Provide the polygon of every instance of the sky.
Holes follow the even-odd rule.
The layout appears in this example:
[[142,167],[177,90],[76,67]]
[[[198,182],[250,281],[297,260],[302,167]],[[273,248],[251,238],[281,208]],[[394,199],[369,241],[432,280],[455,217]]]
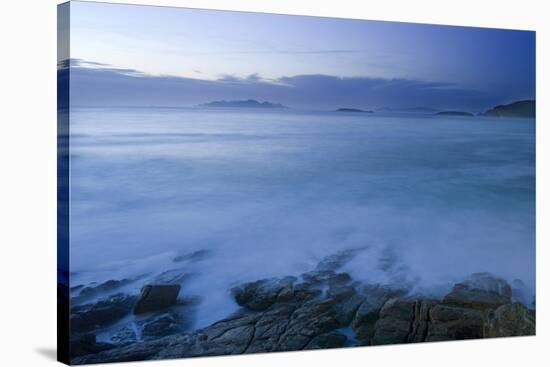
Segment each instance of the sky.
[[385,107],[416,107],[453,108],[475,111],[516,100],[535,98],[535,32],[374,21],[281,15],[72,1],[70,14],[71,76],[71,91],[75,103],[81,105],[143,105],[188,106],[220,99],[230,100],[254,98],[284,104],[292,107],[317,109],[339,107],[376,108]]

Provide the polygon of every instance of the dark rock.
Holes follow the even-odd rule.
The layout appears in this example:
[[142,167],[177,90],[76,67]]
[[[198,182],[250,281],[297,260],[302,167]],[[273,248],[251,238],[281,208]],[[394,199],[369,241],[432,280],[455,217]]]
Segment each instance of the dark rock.
[[165,313],[150,320],[145,323],[142,329],[142,338],[145,340],[153,338],[157,338],[169,335],[172,335],[182,331],[181,322],[178,316],[170,313]]
[[407,342],[411,330],[414,314],[414,310],[415,302],[406,299],[392,298],[385,303],[379,313],[379,318],[375,325],[375,331],[370,344],[376,345],[402,343]]
[[251,310],[264,310],[268,308],[279,299],[284,300],[292,299],[293,295],[292,285],[296,281],[296,277],[288,276],[290,277],[265,279],[249,283],[246,283],[231,290],[237,303],[238,304]]
[[113,334],[110,339],[111,341],[112,342],[118,345],[125,345],[129,344],[134,343],[137,341],[137,336],[135,332],[131,327],[125,326],[120,329]]
[[102,294],[115,291],[120,288],[133,282],[135,280],[125,279],[120,280],[109,280],[96,286],[89,286],[82,288],[77,297],[72,298],[72,303],[80,303]]
[[429,309],[429,324],[425,341],[461,340],[466,339],[482,338],[485,314],[484,311],[478,309],[459,307],[441,304],[437,304]]
[[486,273],[475,274],[456,286],[443,301],[411,297],[403,290],[353,282],[349,274],[335,271],[353,256],[345,252],[324,259],[315,270],[303,274],[301,283],[295,277],[275,278],[246,283],[232,289],[236,302],[242,306],[237,312],[205,328],[185,333],[182,314],[175,312],[180,307],[188,307],[181,303],[166,313],[155,315],[142,323],[142,341],[126,345],[121,342],[113,349],[75,358],[74,364],[204,356],[326,348],[349,346],[466,339],[510,335],[532,335],[535,331],[535,313],[522,305],[509,303],[512,292],[510,286],[503,280]]
[[353,259],[357,254],[365,249],[363,246],[362,248],[358,248],[339,251],[336,254],[330,255],[321,260],[314,270],[317,271],[333,271],[338,269]]
[[522,303],[514,303],[501,306],[494,311],[490,311],[487,316],[487,321],[485,327],[485,337],[502,337],[519,336],[536,335],[536,316],[534,311],[527,309]]
[[488,273],[478,273],[473,275],[464,282],[456,284],[451,292],[445,296],[443,302],[449,304],[482,310],[487,309],[496,308],[500,306],[511,302],[512,290],[510,286],[505,280],[495,277]]
[[160,285],[179,285],[190,278],[193,274],[190,274],[186,268],[180,268],[176,269],[172,269],[164,272],[158,275],[152,282],[153,284]]
[[314,337],[303,349],[322,349],[335,348],[339,348],[344,346],[347,340],[346,336],[337,332],[331,332],[323,334]]
[[429,310],[438,302],[429,300],[416,300],[414,307],[414,315],[413,320],[408,338],[408,342],[414,343],[426,341],[427,336],[431,321]]
[[72,332],[87,332],[110,324],[129,314],[136,300],[136,296],[130,296],[125,294],[119,293],[108,298],[100,300],[95,303],[71,307],[71,316],[70,320]]
[[383,305],[391,298],[396,297],[402,293],[401,291],[397,291],[386,287],[369,285],[363,285],[360,290],[360,294],[364,295],[364,300],[358,308],[354,318],[350,324],[358,339],[362,340],[370,338],[374,335],[374,326],[379,317],[379,312]]
[[185,261],[196,262],[201,261],[207,258],[211,255],[210,251],[205,249],[201,249],[188,254],[180,255],[176,256],[173,260],[175,262],[181,262]]
[[174,305],[176,303],[179,292],[180,292],[181,286],[177,284],[164,284],[160,285],[148,285],[142,288],[140,296],[134,308],[134,314],[142,314],[144,313],[158,311]]
[[71,356],[75,357],[98,353],[114,348],[115,346],[111,344],[107,343],[98,343],[96,340],[96,335],[92,333],[88,333],[80,336],[72,340],[70,346]]

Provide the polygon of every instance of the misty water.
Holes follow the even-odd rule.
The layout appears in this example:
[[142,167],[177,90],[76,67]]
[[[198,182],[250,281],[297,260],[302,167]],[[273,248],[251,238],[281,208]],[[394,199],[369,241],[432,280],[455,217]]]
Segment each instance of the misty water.
[[[533,301],[535,282],[535,120],[474,117],[441,117],[417,114],[396,114],[392,115],[281,110],[212,110],[156,108],[72,108],[71,113],[71,255],[72,285],[142,276],[146,278],[176,268],[194,275],[182,283],[181,296],[201,296],[195,327],[204,326],[222,318],[237,308],[228,289],[240,283],[268,277],[300,274],[313,268],[320,259],[341,249],[364,248],[344,269],[361,281],[406,287],[415,293],[440,296],[456,282],[475,272],[490,272],[511,281],[521,279],[529,290],[526,302]],[[175,257],[206,249],[209,255],[195,261],[173,262]],[[143,282],[135,282],[129,290],[137,293]]]

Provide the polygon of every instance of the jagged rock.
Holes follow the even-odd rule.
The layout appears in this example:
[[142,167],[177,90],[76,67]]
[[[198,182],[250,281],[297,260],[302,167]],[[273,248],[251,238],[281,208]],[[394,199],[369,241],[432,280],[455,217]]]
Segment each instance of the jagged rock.
[[315,337],[303,348],[306,349],[321,349],[336,348],[343,347],[347,340],[346,336],[337,332],[330,332],[328,333],[322,334]]
[[536,335],[536,316],[534,311],[527,309],[522,303],[514,303],[501,306],[494,311],[488,312],[484,333],[485,337],[502,337],[517,336]]
[[317,271],[332,271],[336,270],[340,268],[355,257],[358,253],[364,250],[366,248],[358,248],[354,249],[343,250],[336,253],[337,254],[330,255],[321,260],[314,270]]
[[137,336],[135,332],[131,327],[125,326],[120,329],[113,334],[110,339],[114,344],[121,345],[125,345],[129,344],[134,343],[137,341]]
[[277,301],[278,299],[285,300],[291,299],[293,295],[292,286],[297,279],[296,277],[290,276],[289,277],[265,279],[241,285],[232,289],[233,294],[237,303],[238,304],[251,310],[265,310]]
[[114,345],[107,343],[98,343],[96,340],[96,335],[92,333],[88,333],[71,340],[70,347],[71,353],[73,357],[87,355],[97,353],[111,349],[115,347]]
[[176,268],[178,269],[173,269],[165,271],[158,275],[153,279],[152,284],[159,285],[181,285],[185,281],[189,279],[193,274],[189,273],[187,268]]
[[[341,347],[347,345],[366,345],[463,339],[499,336],[534,334],[535,318],[534,311],[528,310],[521,304],[510,304],[511,289],[506,282],[487,273],[475,274],[458,285],[441,301],[406,296],[407,291],[375,285],[369,285],[353,282],[349,274],[336,272],[352,255],[347,251],[325,258],[315,270],[302,274],[300,283],[296,277],[273,278],[243,284],[232,289],[236,302],[242,307],[235,313],[205,328],[185,333],[180,320],[173,307],[169,313],[157,315],[142,324],[142,341],[93,354],[74,358],[74,364],[204,356]],[[349,334],[353,330],[355,337]]]
[[145,322],[142,329],[142,339],[147,340],[153,338],[157,338],[169,335],[172,335],[182,331],[182,326],[181,321],[178,316],[170,313],[166,313],[159,316],[153,318]]
[[136,296],[131,296],[121,293],[119,293],[108,298],[100,300],[95,303],[71,307],[71,316],[70,320],[72,332],[87,332],[110,324],[120,319],[129,313],[136,300]]
[[459,307],[442,304],[437,304],[430,308],[429,313],[429,324],[427,334],[424,341],[458,340],[479,338],[483,337],[483,331],[485,312],[475,308],[469,308]]
[[443,303],[483,310],[496,308],[500,306],[511,302],[512,290],[509,284],[504,280],[493,276],[488,273],[478,273],[473,275],[468,279],[461,283],[456,284],[451,292],[444,297]]
[[134,314],[139,314],[161,310],[176,304],[177,298],[181,288],[180,284],[163,284],[159,285],[149,285],[142,287],[141,294],[134,308]]
[[374,326],[379,317],[379,311],[389,298],[398,296],[401,292],[389,289],[389,288],[376,285],[362,285],[360,288],[360,293],[364,296],[364,300],[358,308],[354,318],[351,323],[351,326],[357,338],[361,340],[371,338],[374,334]]
[[201,249],[188,254],[180,255],[176,256],[173,260],[175,262],[180,262],[187,261],[194,262],[201,261],[207,258],[211,255],[210,251],[205,249]]
[[106,293],[115,291],[120,288],[133,282],[135,280],[129,279],[124,279],[120,280],[109,280],[96,286],[91,286],[83,287],[77,296],[72,299],[73,304],[78,304],[97,296]]
[[409,336],[414,315],[414,310],[415,302],[406,299],[392,298],[386,302],[380,311],[378,320],[375,325],[375,331],[371,343],[372,345],[403,343],[407,341]]
[[426,300],[416,300],[414,307],[414,314],[413,321],[411,325],[411,329],[408,338],[408,342],[414,343],[418,342],[422,342],[426,341],[427,334],[430,326],[431,320],[429,313],[430,309],[437,303],[436,301]]

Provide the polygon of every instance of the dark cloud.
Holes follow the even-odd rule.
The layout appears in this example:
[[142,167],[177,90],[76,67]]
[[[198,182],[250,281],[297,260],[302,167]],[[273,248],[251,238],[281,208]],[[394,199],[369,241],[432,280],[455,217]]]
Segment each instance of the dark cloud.
[[341,106],[362,108],[423,106],[443,109],[447,108],[480,111],[497,104],[525,98],[533,98],[531,88],[507,88],[500,86],[494,90],[482,91],[462,88],[452,83],[404,79],[394,79],[359,77],[341,77],[326,75],[302,75],[282,77],[275,80],[268,80],[255,73],[243,78],[225,74],[216,80],[207,80],[170,76],[152,76],[133,69],[118,69],[106,66],[92,68],[93,63],[79,61],[71,69],[72,101],[74,105],[87,106],[189,106],[216,100],[258,99],[300,108],[332,109]]

